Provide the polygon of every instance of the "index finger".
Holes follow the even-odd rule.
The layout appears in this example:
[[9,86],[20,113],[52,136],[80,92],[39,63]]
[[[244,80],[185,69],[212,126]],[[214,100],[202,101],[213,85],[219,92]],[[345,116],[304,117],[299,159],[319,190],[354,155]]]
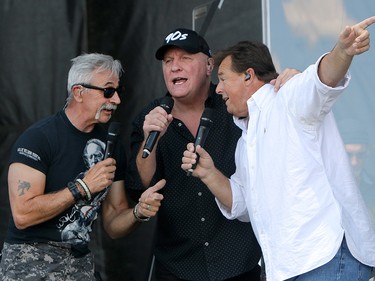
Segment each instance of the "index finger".
[[191,152],[194,152],[195,148],[193,143],[188,143],[187,146],[187,150]]
[[375,23],[375,16],[371,16],[373,17],[370,17],[364,20],[357,24],[359,26],[364,29],[366,29],[366,28],[374,23]]

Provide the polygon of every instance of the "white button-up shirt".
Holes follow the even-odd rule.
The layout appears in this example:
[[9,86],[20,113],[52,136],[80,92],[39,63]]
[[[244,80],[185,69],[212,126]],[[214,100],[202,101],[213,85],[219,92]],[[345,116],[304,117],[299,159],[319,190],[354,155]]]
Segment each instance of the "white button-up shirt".
[[322,84],[317,74],[317,63],[290,80],[276,94],[270,84],[263,85],[248,101],[249,119],[233,119],[243,132],[238,142],[235,156],[237,169],[230,179],[233,198],[232,210],[228,210],[218,202],[221,211],[228,219],[250,220],[263,252],[268,281],[281,281],[302,274],[327,263],[332,259],[340,247],[344,234],[349,248],[353,256],[364,264],[375,266],[375,228],[354,179],[346,153],[331,110],[334,103],[349,83],[350,77],[349,72],[339,86],[332,88]]

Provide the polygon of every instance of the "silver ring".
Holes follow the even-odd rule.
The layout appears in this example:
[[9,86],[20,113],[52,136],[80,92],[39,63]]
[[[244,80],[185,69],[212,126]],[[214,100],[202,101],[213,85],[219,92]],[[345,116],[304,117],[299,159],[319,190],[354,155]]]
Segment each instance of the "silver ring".
[[149,210],[150,210],[150,206],[151,207],[148,203],[146,209]]

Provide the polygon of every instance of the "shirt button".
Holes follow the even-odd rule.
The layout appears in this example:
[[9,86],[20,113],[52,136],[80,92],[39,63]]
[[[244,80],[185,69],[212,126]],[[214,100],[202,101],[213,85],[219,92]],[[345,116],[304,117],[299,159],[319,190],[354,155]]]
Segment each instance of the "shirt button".
[[204,245],[207,246],[210,244],[207,242],[205,242]]
[[181,127],[182,125],[181,121],[180,123],[179,121],[178,126]]
[[198,196],[202,196],[202,192],[198,192]]
[[203,216],[201,219],[202,222],[206,220],[205,219]]

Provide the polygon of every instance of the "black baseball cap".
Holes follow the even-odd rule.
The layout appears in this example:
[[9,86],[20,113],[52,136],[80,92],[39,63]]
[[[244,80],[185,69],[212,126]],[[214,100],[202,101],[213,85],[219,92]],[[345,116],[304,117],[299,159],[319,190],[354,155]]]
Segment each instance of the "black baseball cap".
[[166,50],[170,47],[174,46],[183,49],[188,52],[193,54],[201,52],[205,54],[211,58],[211,51],[205,39],[196,32],[192,30],[183,28],[178,28],[168,34],[164,40],[163,44],[156,52],[155,57],[159,60],[163,60],[164,54]]

